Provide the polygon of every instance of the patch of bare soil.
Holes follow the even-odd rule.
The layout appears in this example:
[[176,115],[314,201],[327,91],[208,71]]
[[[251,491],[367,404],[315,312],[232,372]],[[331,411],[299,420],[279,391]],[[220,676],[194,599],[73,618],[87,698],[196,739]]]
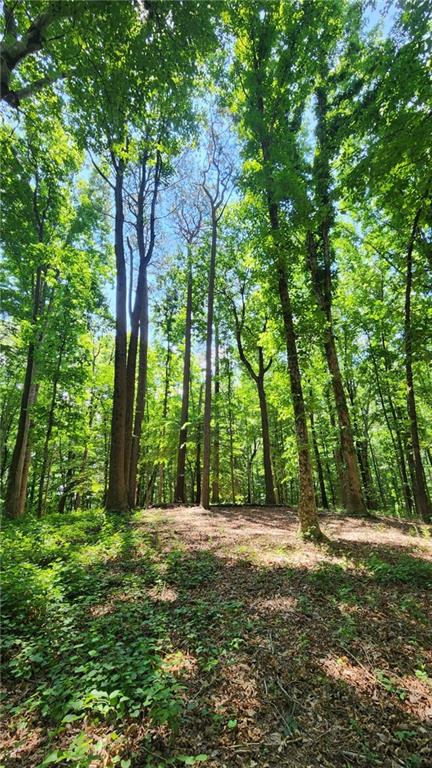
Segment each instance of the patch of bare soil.
[[[116,722],[108,720],[71,722],[58,737],[66,744],[83,728],[91,740],[100,739],[102,752],[93,762],[63,762],[61,766],[151,768],[186,765],[199,754],[207,768],[429,768],[432,764],[432,537],[426,526],[383,519],[363,520],[328,514],[321,516],[321,525],[331,544],[320,547],[300,541],[296,513],[279,508],[181,508],[145,510],[134,515],[127,537],[134,542],[130,556],[123,553],[105,563],[114,589],[88,608],[91,620],[122,616],[122,640],[127,641],[129,620],[137,604],[151,603],[166,632],[163,665],[182,685],[183,710],[177,731],[156,725],[145,715]],[[51,735],[31,713],[5,735],[6,768],[36,768],[44,757]],[[158,578],[149,581],[146,548],[149,540],[158,556]],[[23,691],[8,691],[8,696],[23,700]]]
[[[221,658],[213,669],[182,677],[186,688],[186,716],[173,744],[161,746],[157,754],[208,754],[207,768],[222,768],[231,766],[313,768],[320,766],[374,766],[418,768],[432,765],[432,672],[431,597],[427,566],[432,560],[432,542],[425,527],[379,519],[369,521],[333,515],[322,515],[322,526],[332,543],[323,549],[300,541],[296,514],[277,508],[215,508],[210,511],[188,507],[142,513],[141,526],[153,528],[166,552],[176,546],[193,558],[209,552],[215,560],[214,578],[189,590],[186,600],[192,613],[197,600],[214,604],[239,603],[243,615],[238,648],[231,656]],[[187,638],[179,635],[175,640],[192,665],[193,650]],[[223,630],[222,612],[211,628],[216,643]]]

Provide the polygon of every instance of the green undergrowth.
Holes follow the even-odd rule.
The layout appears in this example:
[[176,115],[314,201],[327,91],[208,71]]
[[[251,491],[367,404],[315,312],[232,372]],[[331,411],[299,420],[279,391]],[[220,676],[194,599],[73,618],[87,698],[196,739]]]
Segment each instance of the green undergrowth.
[[[202,671],[208,671],[235,652],[241,643],[241,605],[236,602],[209,602],[193,595],[198,586],[211,583],[216,574],[216,565],[211,555],[204,553],[191,557],[177,548],[168,553],[159,551],[157,537],[133,526],[133,517],[106,516],[103,512],[92,510],[10,524],[6,521],[3,528],[3,573],[2,594],[4,681],[12,695],[6,694],[3,706],[12,722],[35,718],[50,734],[42,764],[88,766],[97,754],[99,744],[87,736],[88,724],[103,724],[118,732],[124,719],[149,722],[149,727],[165,726],[175,730],[185,706],[184,687],[180,674],[173,674],[165,660],[174,652],[191,652]],[[157,597],[168,586],[177,596],[174,602],[165,602]],[[179,756],[170,759],[170,764],[179,765],[198,756]],[[63,742],[73,728],[74,737],[65,750]]]

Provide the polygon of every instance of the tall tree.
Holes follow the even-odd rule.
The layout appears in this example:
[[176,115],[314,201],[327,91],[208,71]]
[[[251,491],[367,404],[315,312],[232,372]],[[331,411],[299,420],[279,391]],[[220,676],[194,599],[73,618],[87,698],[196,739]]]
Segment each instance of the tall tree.
[[193,286],[193,248],[201,232],[203,212],[201,201],[198,195],[187,206],[184,199],[179,203],[177,215],[177,228],[186,245],[187,253],[186,271],[187,275],[184,354],[182,387],[182,399],[177,460],[176,484],[174,497],[176,501],[185,502],[185,477],[188,431],[189,409],[189,400],[191,384],[191,352],[192,330]]
[[210,259],[208,277],[206,340],[206,361],[203,433],[203,462],[201,492],[201,505],[207,510],[210,504],[211,433],[212,399],[212,351],[216,270],[216,263],[218,232],[218,228],[233,186],[233,161],[227,150],[227,136],[221,135],[220,128],[215,120],[211,120],[209,128],[209,140],[207,150],[207,164],[203,172],[202,189],[208,200],[210,210],[211,230],[211,236]]
[[[246,151],[255,177],[250,179],[265,201],[271,240],[271,252],[274,268],[275,286],[278,292],[285,333],[289,375],[294,412],[298,459],[300,495],[298,508],[302,535],[315,540],[322,539],[316,508],[308,435],[307,420],[298,354],[291,295],[289,290],[288,249],[284,211],[281,206],[283,195],[279,168],[292,142],[292,136],[303,108],[301,82],[298,91],[300,101],[294,105],[286,100],[287,90],[279,72],[298,71],[296,57],[306,41],[297,33],[302,29],[299,18],[291,16],[288,7],[278,3],[256,4],[247,8],[236,6],[232,24],[237,39],[234,72],[242,86],[235,101],[235,108],[240,114],[246,142]],[[278,71],[279,88],[274,88],[274,65]]]

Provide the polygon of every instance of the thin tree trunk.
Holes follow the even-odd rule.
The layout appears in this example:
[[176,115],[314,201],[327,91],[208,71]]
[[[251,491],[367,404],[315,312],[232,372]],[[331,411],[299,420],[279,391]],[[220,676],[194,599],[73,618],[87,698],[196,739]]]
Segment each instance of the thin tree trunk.
[[[348,495],[347,482],[346,474],[343,470],[343,464],[341,454],[340,440],[337,439],[334,449],[334,461],[336,468],[336,473],[338,482],[337,489],[337,502],[341,507],[346,508]],[[330,422],[333,434],[337,434],[338,430],[337,428],[332,399],[331,400],[329,389],[326,387],[326,397]]]
[[144,417],[147,386],[148,360],[148,342],[149,322],[148,291],[147,270],[145,270],[143,285],[143,291],[140,322],[140,340],[138,368],[138,378],[136,400],[136,404],[131,449],[129,481],[129,497],[131,506],[135,506],[137,502],[137,485],[138,465],[143,421]]
[[113,405],[112,409],[109,475],[106,502],[106,511],[122,512],[127,511],[128,505],[125,477],[125,439],[127,384],[126,366],[127,362],[127,322],[126,318],[127,288],[126,270],[123,233],[124,223],[123,200],[123,161],[119,159],[116,166],[115,189],[115,246],[116,268],[116,325],[115,344]]
[[311,462],[308,441],[308,435],[306,419],[306,412],[303,395],[300,369],[298,360],[296,340],[291,306],[285,269],[279,263],[278,272],[278,285],[285,331],[287,351],[294,415],[299,468],[299,499],[298,510],[303,537],[319,540],[323,538],[319,525],[315,497]]
[[373,465],[381,499],[384,510],[386,507],[386,499],[384,490],[382,485],[379,468],[377,462],[373,446],[371,441],[369,441],[369,444],[372,461],[372,465]]
[[275,486],[274,482],[271,451],[269,424],[267,401],[264,385],[264,374],[261,366],[261,370],[256,382],[258,391],[260,409],[262,438],[263,444],[263,458],[265,486],[265,498],[266,504],[272,505],[276,504]]
[[368,514],[364,501],[351,421],[337,353],[332,314],[332,264],[333,258],[330,240],[331,225],[334,214],[330,191],[332,182],[330,164],[332,154],[328,120],[328,103],[325,82],[325,77],[328,73],[324,68],[322,73],[323,81],[316,90],[317,146],[314,162],[314,178],[317,200],[322,212],[318,233],[318,246],[312,231],[307,233],[307,253],[313,288],[317,303],[323,313],[326,322],[324,340],[325,355],[331,379],[338,421],[341,463],[341,469],[344,476],[341,483],[346,489],[346,507],[349,514],[363,516]]
[[321,504],[324,509],[328,509],[329,507],[326,491],[322,464],[317,440],[313,413],[311,411],[310,416],[310,422],[313,446],[315,458],[316,467],[318,476],[321,500]]
[[196,487],[195,502],[199,505],[201,498],[201,479],[202,475],[201,470],[201,452],[202,424],[202,419],[201,414],[203,391],[204,386],[202,383],[200,386],[198,402],[198,411],[196,431],[196,444],[195,465]]
[[[262,438],[263,442],[263,456],[265,487],[265,498],[267,504],[274,505],[276,501],[275,484],[273,474],[267,402],[264,384],[265,373],[268,371],[271,364],[271,359],[267,366],[264,365],[264,356],[262,347],[258,345],[258,374],[254,369],[244,350],[242,339],[242,334],[244,319],[245,306],[243,302],[241,319],[240,320],[234,302],[233,307],[236,326],[236,338],[239,355],[249,375],[257,387],[260,409]],[[264,325],[265,330],[267,320]]]
[[176,482],[174,497],[174,501],[185,503],[185,475],[187,444],[189,409],[190,379],[191,351],[192,311],[192,290],[193,286],[191,253],[189,251],[188,258],[188,274],[185,329],[185,346],[183,368],[182,395],[181,420],[179,435]]
[[[35,343],[33,339],[29,344],[23,389],[21,399],[17,433],[16,437],[9,470],[5,502],[6,513],[13,518],[19,517],[24,513],[26,492],[27,488],[28,472],[23,473],[27,451],[30,423],[31,410],[36,398],[35,376],[36,372],[35,359]],[[32,323],[34,328],[40,314],[43,294],[43,269],[40,265],[37,269],[33,300]]]
[[[26,500],[27,494],[28,480],[31,458],[31,446],[29,440],[27,440],[27,445],[23,468],[22,475],[21,486],[21,490],[19,504],[24,513],[26,506]],[[29,433],[31,430],[33,425],[33,421],[31,421],[29,429]],[[28,509],[30,510],[32,506],[28,505]]]
[[253,449],[248,459],[247,464],[247,503],[250,504],[252,503],[253,487],[253,477],[252,470],[254,459],[256,455],[257,451],[257,445],[256,440],[254,440]]
[[233,438],[234,432],[232,408],[232,396],[231,373],[231,367],[230,360],[227,358],[228,398],[228,425],[230,452],[230,468],[231,490],[232,501],[234,505],[236,501],[235,474],[234,469],[234,451]]
[[418,226],[422,209],[419,208],[415,217],[407,250],[406,265],[405,310],[404,338],[405,344],[405,365],[407,392],[407,406],[410,429],[410,439],[409,450],[412,457],[413,469],[413,486],[416,511],[425,522],[430,522],[432,518],[432,506],[427,487],[421,453],[419,435],[413,373],[412,363],[413,359],[413,352],[411,317],[411,299],[413,276],[413,252],[418,230]]
[[[367,512],[363,497],[359,471],[350,417],[338,359],[334,335],[330,324],[326,332],[325,353],[331,379],[338,421],[342,466],[342,470],[345,475],[347,495],[346,504],[349,514],[364,516]],[[331,324],[331,318],[326,321]]]
[[[165,362],[165,375],[164,392],[162,414],[162,428],[160,433],[159,452],[160,457],[165,451],[165,445],[166,423],[168,412],[168,401],[170,389],[170,366],[172,353],[171,346],[171,336],[172,316],[171,309],[168,305],[167,312],[167,346]],[[159,462],[159,475],[158,498],[159,503],[165,502],[165,489],[164,482],[165,474],[163,461]]]
[[216,322],[215,327],[215,369],[214,392],[214,427],[213,431],[214,435],[213,444],[213,467],[212,490],[212,503],[218,504],[220,501],[220,427],[219,423],[220,377],[219,339],[219,334],[218,325]]
[[51,437],[53,426],[58,384],[60,375],[62,359],[65,345],[65,338],[63,338],[61,344],[58,356],[56,369],[54,374],[52,394],[51,398],[46,430],[43,449],[42,462],[39,481],[36,514],[39,519],[44,512],[45,483],[49,459],[49,444]]
[[210,478],[211,456],[211,422],[212,400],[212,348],[215,282],[216,266],[217,232],[217,224],[216,213],[212,205],[212,224],[211,253],[209,271],[207,316],[206,337],[206,362],[205,385],[205,395],[203,429],[203,462],[201,492],[201,506],[205,509],[209,509],[210,505]]
[[325,466],[328,484],[330,491],[333,510],[336,508],[336,502],[335,491],[333,482],[332,478],[331,469],[325,442],[324,443],[321,441],[324,456]]
[[[302,536],[318,542],[325,538],[320,529],[316,505],[311,461],[309,447],[305,405],[303,395],[300,369],[298,360],[296,336],[286,274],[286,268],[281,250],[281,235],[279,223],[279,210],[274,195],[271,158],[268,138],[261,132],[261,145],[265,169],[268,212],[274,248],[276,253],[275,265],[277,270],[278,288],[284,326],[292,400],[294,413],[299,475],[299,498],[298,511]],[[257,98],[257,107],[259,112],[264,120],[264,103],[263,98],[260,93]]]
[[385,420],[393,445],[396,456],[400,460],[398,461],[402,487],[402,491],[406,510],[409,516],[412,512],[413,504],[412,499],[411,488],[408,477],[402,440],[395,408],[391,395],[390,389],[387,389],[387,397],[393,421],[394,431],[390,421],[379,376],[378,366],[374,354],[370,347],[370,351],[379,397]]
[[34,377],[35,373],[34,346],[31,342],[28,352],[25,379],[22,393],[17,433],[9,471],[7,488],[6,492],[5,509],[8,515],[14,518],[20,517],[24,513],[27,479],[23,471],[27,452],[30,423],[30,412],[35,400],[35,390]]
[[[136,368],[138,346],[138,333],[140,328],[140,347],[143,333],[148,340],[148,298],[147,269],[153,255],[156,237],[155,223],[156,219],[156,210],[162,166],[161,155],[157,151],[154,175],[154,182],[151,200],[149,229],[150,235],[147,250],[144,235],[144,211],[147,182],[148,178],[147,169],[147,151],[142,157],[141,177],[138,191],[137,204],[136,228],[139,262],[138,276],[134,302],[130,317],[131,321],[130,337],[127,358],[127,389],[125,427],[125,479],[127,490],[129,506],[134,507],[137,501],[137,472],[139,456],[140,438],[144,413],[147,378],[147,343],[143,345],[145,349],[144,360],[140,354],[137,399],[134,418]],[[140,391],[140,385],[144,387],[144,391]],[[145,328],[141,331],[143,324]],[[140,366],[144,368],[143,373]]]

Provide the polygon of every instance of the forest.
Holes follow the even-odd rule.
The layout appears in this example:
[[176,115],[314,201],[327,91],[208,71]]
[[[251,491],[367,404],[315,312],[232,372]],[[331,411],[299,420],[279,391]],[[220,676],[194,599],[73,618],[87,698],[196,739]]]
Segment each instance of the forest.
[[0,512],[2,527],[2,706],[1,767],[150,768],[204,764],[210,768],[357,768],[427,768],[432,762],[432,77],[432,6],[426,0],[5,0],[1,4],[1,105]]

